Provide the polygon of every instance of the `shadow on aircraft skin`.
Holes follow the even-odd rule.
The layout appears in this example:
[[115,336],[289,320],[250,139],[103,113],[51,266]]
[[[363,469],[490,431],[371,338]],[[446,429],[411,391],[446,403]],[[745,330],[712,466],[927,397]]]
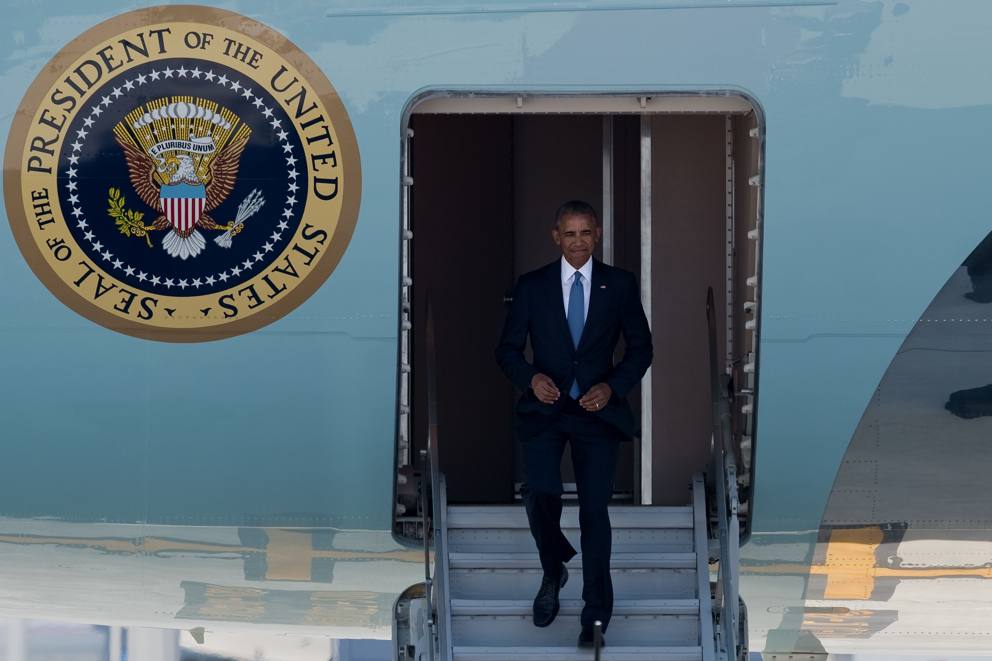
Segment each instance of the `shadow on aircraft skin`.
[[[977,304],[985,304],[992,303],[992,232],[979,245],[965,261],[963,265],[965,267],[972,286],[972,291],[964,293],[965,298]],[[992,383],[983,386],[958,390],[951,393],[945,405],[946,410],[959,418],[970,419],[992,416]]]
[[788,557],[770,547],[768,557],[744,565],[741,573],[803,581],[803,600],[783,606],[783,626],[768,632],[768,649],[840,652],[849,649],[881,649],[895,641],[924,649],[959,648],[962,630],[975,634],[969,650],[980,650],[989,629],[980,607],[992,592],[992,517],[988,513],[992,484],[988,479],[992,420],[992,290],[992,232],[956,268],[915,323],[883,375],[844,453],[813,546],[797,535],[797,555]]

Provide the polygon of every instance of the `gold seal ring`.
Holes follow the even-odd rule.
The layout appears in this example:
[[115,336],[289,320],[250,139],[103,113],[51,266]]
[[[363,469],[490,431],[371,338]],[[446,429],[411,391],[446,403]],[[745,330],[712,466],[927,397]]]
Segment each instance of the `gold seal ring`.
[[42,283],[66,306],[99,325],[132,336],[167,342],[198,342],[222,339],[256,330],[291,313],[316,292],[336,268],[356,227],[362,190],[360,156],[354,130],[340,97],[319,67],[282,34],[245,16],[221,9],[173,5],[141,9],[113,17],[79,35],[43,66],[15,112],[4,155],[4,197],[9,223],[23,257]]

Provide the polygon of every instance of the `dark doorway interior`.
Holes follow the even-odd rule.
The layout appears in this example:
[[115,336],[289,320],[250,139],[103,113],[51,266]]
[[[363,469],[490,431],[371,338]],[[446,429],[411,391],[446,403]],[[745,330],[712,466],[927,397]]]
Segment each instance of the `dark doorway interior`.
[[[612,132],[612,263],[641,275],[641,119],[640,115],[413,114],[410,159],[414,184],[411,190],[412,359],[411,444],[415,453],[427,439],[424,326],[428,296],[434,311],[438,369],[438,452],[451,503],[508,503],[514,500],[519,471],[512,410],[518,394],[496,365],[493,354],[505,316],[505,301],[517,276],[559,258],[550,234],[554,210],[566,199],[585,199],[602,213],[603,195],[604,120]],[[655,348],[652,382],[653,446],[651,492],[655,504],[683,504],[689,501],[686,486],[693,473],[704,468],[708,457],[710,419],[704,306],[706,286],[715,288],[718,310],[724,309],[727,286],[727,176],[727,129],[723,115],[660,115],[652,118],[651,241],[652,278],[651,317]],[[640,501],[640,442],[624,445],[616,476],[617,495]],[[752,203],[744,169],[737,173],[742,205]],[[747,122],[736,120],[730,138],[746,145]],[[637,389],[629,395],[636,415],[640,416],[641,394]],[[744,289],[744,267],[737,268],[733,285]],[[563,481],[572,481],[568,456],[563,463]],[[746,245],[746,225],[741,223],[736,240]],[[724,351],[725,331],[721,328],[720,349]]]
[[415,448],[422,447],[427,434],[425,373],[425,337],[423,331],[428,297],[432,302],[437,351],[438,455],[447,480],[450,502],[511,502],[513,497],[513,390],[492,357],[504,319],[504,298],[514,279],[513,188],[513,123],[510,117],[477,115],[469,116],[416,116],[411,124],[415,134],[411,162],[415,184],[411,193],[412,275],[414,286],[411,317],[414,321],[412,368],[412,442]]

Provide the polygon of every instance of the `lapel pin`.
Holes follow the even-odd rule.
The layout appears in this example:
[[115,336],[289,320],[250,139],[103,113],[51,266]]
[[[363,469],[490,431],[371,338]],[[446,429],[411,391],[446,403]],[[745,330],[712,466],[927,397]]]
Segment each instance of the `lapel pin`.
[[600,285],[600,289],[605,289],[607,287],[604,283],[603,285]]

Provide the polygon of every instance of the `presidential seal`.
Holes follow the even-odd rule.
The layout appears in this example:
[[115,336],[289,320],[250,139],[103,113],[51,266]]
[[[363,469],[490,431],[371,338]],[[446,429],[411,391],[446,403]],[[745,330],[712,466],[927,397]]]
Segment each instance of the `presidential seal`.
[[76,312],[108,328],[137,337],[176,342],[215,340],[247,332],[279,319],[305,301],[330,275],[350,239],[357,217],[361,187],[360,161],[353,130],[338,96],[316,65],[282,36],[259,23],[225,10],[188,6],[163,6],[124,14],[92,28],[68,45],[47,65],[29,89],[14,119],[5,154],[5,203],[12,230],[26,262],[54,295]]

